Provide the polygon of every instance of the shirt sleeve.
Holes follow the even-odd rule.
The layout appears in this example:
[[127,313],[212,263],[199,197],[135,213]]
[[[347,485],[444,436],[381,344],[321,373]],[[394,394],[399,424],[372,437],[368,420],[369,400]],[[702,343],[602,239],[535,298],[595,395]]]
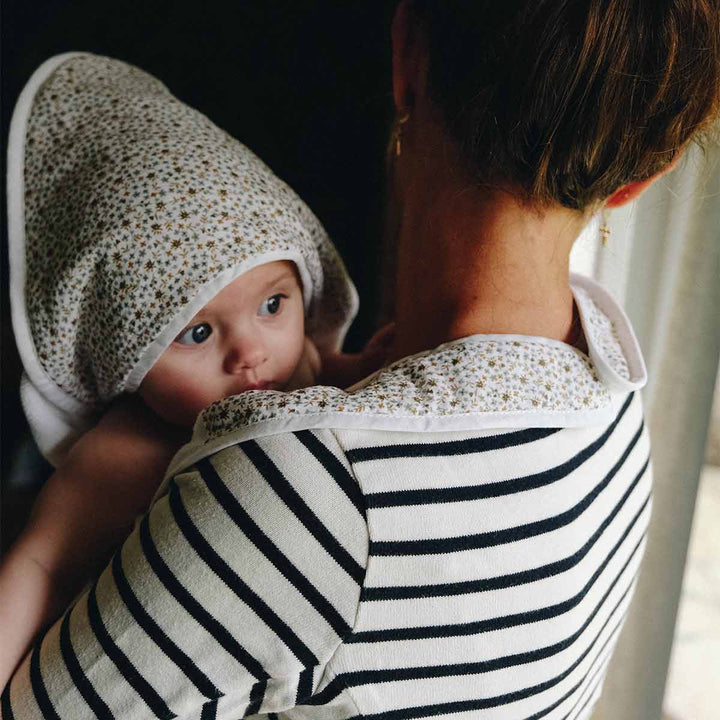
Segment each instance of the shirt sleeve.
[[289,433],[245,442],[225,449],[173,478],[165,495],[154,504],[101,575],[66,614],[42,636],[2,694],[2,720],[113,718],[236,718],[252,714],[283,711],[308,701],[318,688],[324,668],[354,624],[367,561],[368,535],[363,497],[351,469],[331,430]]

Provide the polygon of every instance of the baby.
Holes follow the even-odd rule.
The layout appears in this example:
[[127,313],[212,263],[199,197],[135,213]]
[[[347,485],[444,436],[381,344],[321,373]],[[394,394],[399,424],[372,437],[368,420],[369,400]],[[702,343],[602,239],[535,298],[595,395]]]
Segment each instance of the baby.
[[37,631],[62,610],[147,508],[173,454],[187,440],[198,413],[216,400],[246,391],[290,390],[315,383],[323,361],[334,381],[347,385],[370,371],[382,344],[371,342],[363,356],[343,356],[338,350],[357,309],[357,294],[323,228],[302,201],[246,148],[195,111],[178,101],[154,77],[121,62],[84,53],[52,57],[31,78],[15,108],[9,144],[9,213],[13,325],[25,370],[21,390],[25,411],[41,452],[58,468],[39,496],[29,524],[0,567],[0,687],[4,686]]

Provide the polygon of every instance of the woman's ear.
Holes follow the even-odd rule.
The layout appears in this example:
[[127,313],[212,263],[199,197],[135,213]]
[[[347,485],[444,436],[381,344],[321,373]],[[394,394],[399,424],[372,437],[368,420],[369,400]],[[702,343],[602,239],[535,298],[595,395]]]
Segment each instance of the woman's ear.
[[414,98],[423,90],[425,81],[426,55],[422,35],[413,21],[409,0],[403,0],[398,4],[393,18],[391,30],[392,48],[392,71],[393,93],[396,110],[399,114],[405,114],[414,103]]
[[618,208],[636,199],[654,182],[659,178],[672,170],[676,166],[680,159],[682,153],[678,153],[671,163],[670,163],[660,171],[646,180],[629,183],[618,188],[606,201],[604,207],[608,209]]
[[622,186],[615,191],[606,201],[604,206],[608,209],[618,208],[638,198],[654,181],[661,173],[645,180],[631,183]]

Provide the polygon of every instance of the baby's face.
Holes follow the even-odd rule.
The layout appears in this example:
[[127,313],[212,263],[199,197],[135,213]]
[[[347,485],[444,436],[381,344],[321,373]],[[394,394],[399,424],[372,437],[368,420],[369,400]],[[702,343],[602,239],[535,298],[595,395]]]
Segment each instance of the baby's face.
[[252,389],[283,389],[298,365],[304,351],[304,311],[302,291],[295,264],[289,261],[276,261],[253,268],[236,279],[219,293],[201,310],[178,336],[146,375],[138,391],[148,406],[171,423],[191,427],[200,411],[217,400]]

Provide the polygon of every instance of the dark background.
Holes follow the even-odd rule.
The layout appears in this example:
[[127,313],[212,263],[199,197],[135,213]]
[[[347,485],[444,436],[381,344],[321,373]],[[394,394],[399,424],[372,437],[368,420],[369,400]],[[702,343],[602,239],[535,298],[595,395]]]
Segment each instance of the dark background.
[[[48,57],[65,51],[88,51],[125,60],[155,75],[178,97],[247,145],[299,193],[325,225],[345,261],[361,296],[361,311],[347,338],[346,350],[358,349],[372,332],[378,316],[381,290],[379,277],[386,137],[392,115],[389,32],[393,0],[245,0],[186,3],[164,0],[107,2],[102,0],[2,0],[2,140],[3,178],[8,128],[15,101],[32,72]],[[8,478],[32,472],[18,470],[32,455],[17,392],[21,369],[12,338],[8,292],[6,223],[3,219],[1,259],[2,400],[2,543],[4,547],[23,522],[36,485],[9,487]]]

